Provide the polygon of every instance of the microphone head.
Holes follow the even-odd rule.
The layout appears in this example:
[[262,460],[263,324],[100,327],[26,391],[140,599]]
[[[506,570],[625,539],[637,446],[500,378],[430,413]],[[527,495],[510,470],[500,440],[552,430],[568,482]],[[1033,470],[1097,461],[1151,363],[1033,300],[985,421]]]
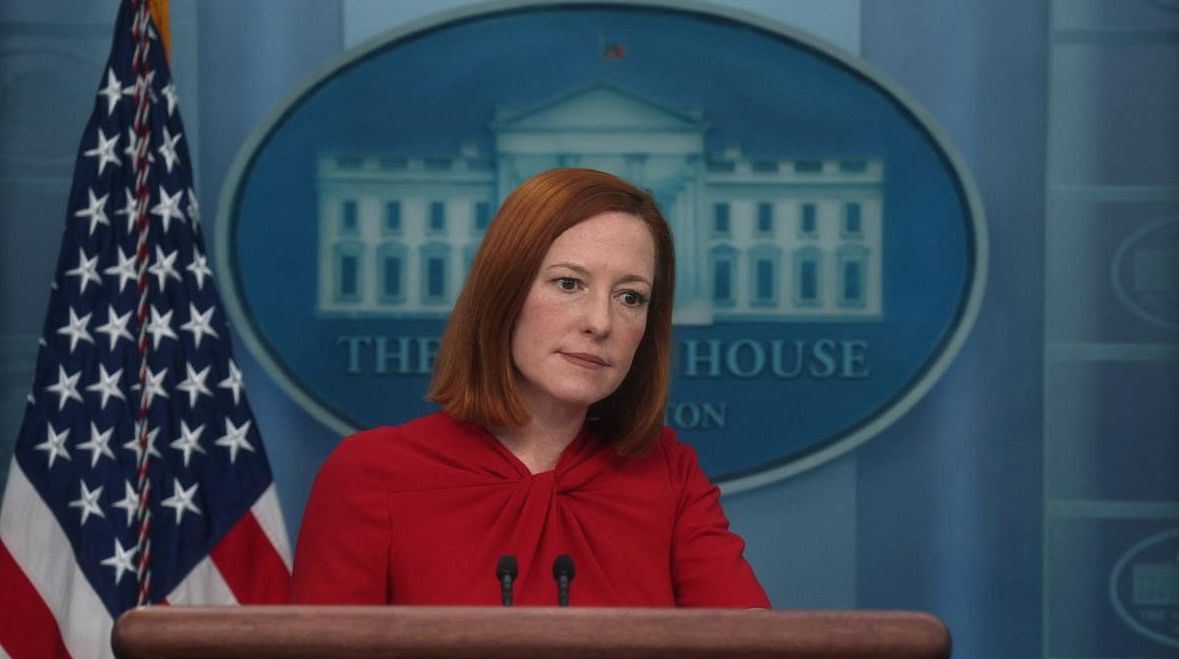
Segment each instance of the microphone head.
[[554,579],[559,579],[563,576],[571,581],[574,577],[575,572],[573,559],[568,555],[563,554],[556,557],[552,569]]
[[516,578],[518,574],[518,565],[516,557],[512,555],[503,555],[498,560],[496,569],[497,579],[501,579],[506,576]]

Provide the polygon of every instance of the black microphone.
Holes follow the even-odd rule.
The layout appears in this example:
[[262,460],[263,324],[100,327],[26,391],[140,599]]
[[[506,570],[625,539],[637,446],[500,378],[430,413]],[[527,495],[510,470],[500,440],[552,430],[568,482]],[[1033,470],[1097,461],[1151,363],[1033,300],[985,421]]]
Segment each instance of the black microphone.
[[569,586],[575,575],[574,563],[572,559],[569,555],[562,554],[556,557],[552,568],[553,576],[557,583],[558,591],[558,605],[562,607],[567,607],[569,602]]
[[511,606],[513,602],[513,596],[512,592],[513,582],[518,574],[518,568],[517,559],[512,555],[502,555],[497,562],[496,576],[501,586],[501,598],[503,606]]

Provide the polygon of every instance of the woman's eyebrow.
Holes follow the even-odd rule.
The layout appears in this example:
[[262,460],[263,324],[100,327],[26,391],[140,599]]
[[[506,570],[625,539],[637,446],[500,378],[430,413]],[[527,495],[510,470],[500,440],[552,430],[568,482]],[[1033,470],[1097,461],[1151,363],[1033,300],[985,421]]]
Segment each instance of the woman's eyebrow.
[[[591,273],[588,269],[574,262],[560,261],[548,265],[545,269],[549,270],[557,268],[564,268],[570,270],[583,277],[589,277]],[[649,286],[653,285],[648,278],[639,274],[628,274],[619,279],[619,283],[628,282],[636,282],[643,283]]]

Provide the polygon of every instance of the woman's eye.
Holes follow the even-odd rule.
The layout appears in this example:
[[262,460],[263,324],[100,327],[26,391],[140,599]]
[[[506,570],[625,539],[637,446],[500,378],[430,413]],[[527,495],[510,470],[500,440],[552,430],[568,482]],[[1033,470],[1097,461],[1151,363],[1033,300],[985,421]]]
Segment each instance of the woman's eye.
[[647,297],[636,291],[625,291],[621,293],[621,298],[624,304],[631,307],[638,307],[644,305],[647,301]]
[[559,278],[555,281],[562,290],[571,292],[577,289],[577,281],[572,278]]

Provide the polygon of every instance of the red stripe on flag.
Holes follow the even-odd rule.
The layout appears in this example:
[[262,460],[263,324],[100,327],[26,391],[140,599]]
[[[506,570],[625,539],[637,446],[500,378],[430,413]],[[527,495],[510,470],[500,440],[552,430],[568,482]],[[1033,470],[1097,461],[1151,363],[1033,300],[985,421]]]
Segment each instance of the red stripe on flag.
[[288,598],[289,576],[286,566],[257,521],[253,513],[249,512],[243,516],[210,553],[210,557],[240,604],[286,603]]
[[55,657],[67,659],[71,656],[64,643],[55,618],[33,585],[2,542],[0,542],[0,622],[0,646],[14,659],[26,657]]

